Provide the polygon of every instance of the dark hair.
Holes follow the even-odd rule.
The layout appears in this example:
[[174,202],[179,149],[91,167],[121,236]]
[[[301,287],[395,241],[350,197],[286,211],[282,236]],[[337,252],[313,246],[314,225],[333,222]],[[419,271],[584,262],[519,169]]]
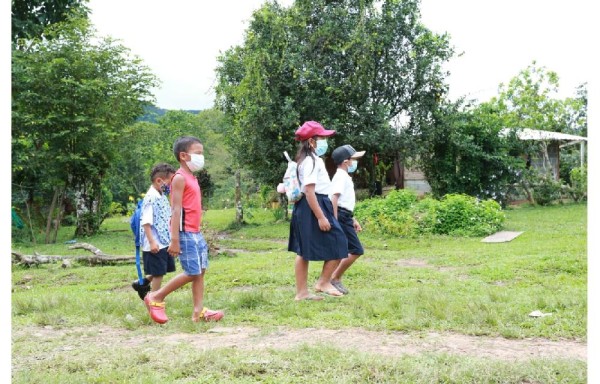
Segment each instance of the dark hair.
[[309,142],[310,138],[306,140],[301,142],[295,158],[295,160],[298,165],[298,166],[303,162],[306,157],[310,156],[313,160],[313,170],[316,163],[314,151]]
[[179,156],[180,152],[187,152],[191,146],[195,143],[197,143],[202,144],[202,143],[198,138],[191,136],[182,136],[176,140],[173,147],[173,151],[176,158],[179,163],[180,159]]
[[159,163],[152,168],[150,175],[151,181],[154,182],[156,178],[160,177],[164,179],[166,179],[167,178],[169,174],[174,174],[176,171],[172,165],[165,163]]

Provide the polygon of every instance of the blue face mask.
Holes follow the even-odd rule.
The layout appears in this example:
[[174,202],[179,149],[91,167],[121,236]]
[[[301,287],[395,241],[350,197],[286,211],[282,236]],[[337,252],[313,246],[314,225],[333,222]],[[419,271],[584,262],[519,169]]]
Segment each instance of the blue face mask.
[[321,156],[325,154],[328,148],[328,145],[327,140],[317,140],[316,143],[317,144],[316,147],[315,151],[316,155],[320,157]]
[[348,173],[352,173],[356,171],[357,167],[357,160],[353,160],[352,159],[351,164],[348,168]]
[[168,184],[164,184],[164,182],[161,186],[161,188],[162,192],[166,195],[169,195],[170,191],[170,186]]

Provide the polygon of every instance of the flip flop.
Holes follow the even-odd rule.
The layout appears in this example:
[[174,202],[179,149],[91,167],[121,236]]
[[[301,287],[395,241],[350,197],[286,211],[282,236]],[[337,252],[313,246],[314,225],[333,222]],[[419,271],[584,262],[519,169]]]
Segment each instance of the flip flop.
[[345,295],[349,293],[349,292],[345,286],[343,285],[341,281],[333,281],[332,279],[331,283],[337,290]]
[[296,297],[295,301],[319,301],[325,299],[321,296],[310,294],[308,294],[310,295],[304,298],[300,299],[297,299]]

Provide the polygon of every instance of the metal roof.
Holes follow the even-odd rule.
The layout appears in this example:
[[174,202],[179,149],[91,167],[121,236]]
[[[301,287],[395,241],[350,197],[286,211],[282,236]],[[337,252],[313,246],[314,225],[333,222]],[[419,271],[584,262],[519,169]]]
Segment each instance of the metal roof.
[[527,128],[503,128],[500,132],[503,136],[507,136],[510,131],[514,129],[516,132],[517,137],[521,140],[553,140],[580,141],[587,141],[586,137],[568,134],[557,132],[538,130],[531,129]]

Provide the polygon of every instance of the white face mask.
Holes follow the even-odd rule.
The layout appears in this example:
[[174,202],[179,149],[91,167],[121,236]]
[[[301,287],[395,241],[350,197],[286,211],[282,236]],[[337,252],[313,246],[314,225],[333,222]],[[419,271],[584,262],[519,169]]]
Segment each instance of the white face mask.
[[204,156],[200,154],[188,154],[191,156],[191,160],[186,162],[187,166],[189,167],[190,171],[195,172],[203,169],[204,165]]

